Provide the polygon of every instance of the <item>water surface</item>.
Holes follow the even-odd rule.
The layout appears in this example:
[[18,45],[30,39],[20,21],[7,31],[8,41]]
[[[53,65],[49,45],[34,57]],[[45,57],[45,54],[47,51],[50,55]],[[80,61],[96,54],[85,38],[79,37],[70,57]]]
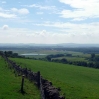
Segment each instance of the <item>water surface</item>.
[[48,54],[44,54],[32,53],[27,53],[23,54],[19,54],[25,56],[29,56],[32,55],[30,56],[41,55],[46,55]]

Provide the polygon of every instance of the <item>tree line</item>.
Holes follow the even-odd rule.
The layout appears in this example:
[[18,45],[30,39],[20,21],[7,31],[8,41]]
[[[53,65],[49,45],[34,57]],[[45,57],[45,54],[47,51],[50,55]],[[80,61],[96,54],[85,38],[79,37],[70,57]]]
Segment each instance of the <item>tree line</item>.
[[17,58],[26,58],[23,56],[21,56],[17,53],[12,52],[14,51],[0,51],[0,55],[1,54],[3,53],[6,57]]
[[[91,57],[90,58],[87,58],[88,62],[85,61],[69,61],[66,58],[62,58],[62,59],[57,59],[57,57],[67,56],[62,54],[56,54],[56,55],[48,55],[48,56],[46,56],[46,60],[51,62],[63,63],[63,64],[71,64],[71,65],[84,66],[84,67],[99,68],[99,56],[98,55],[95,55],[95,53],[91,53]],[[72,57],[72,55],[69,55],[70,57]],[[56,58],[56,59],[55,58]]]

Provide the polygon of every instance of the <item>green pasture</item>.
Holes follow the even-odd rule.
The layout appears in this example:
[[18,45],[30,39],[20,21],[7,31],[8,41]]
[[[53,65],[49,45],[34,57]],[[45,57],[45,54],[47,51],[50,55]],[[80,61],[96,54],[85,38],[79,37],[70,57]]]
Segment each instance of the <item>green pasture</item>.
[[72,54],[72,56],[77,57],[87,58],[91,57],[91,54],[84,53],[80,52],[71,51],[67,51],[67,54]]
[[24,67],[30,68],[35,72],[40,71],[42,76],[47,79],[51,81],[55,85],[53,86],[60,87],[61,89],[61,94],[64,94],[66,97],[66,99],[99,99],[99,69],[90,68],[78,66],[71,65],[58,63],[49,62],[36,60],[23,59],[13,58],[11,59],[15,61],[19,64]]
[[85,58],[75,57],[67,57],[65,58],[69,61],[86,61]]
[[78,55],[79,57],[86,58],[90,58],[91,56],[91,54],[83,54],[82,52],[82,55]]
[[10,70],[7,66],[7,65],[4,60],[0,57],[0,99],[40,99],[40,93],[37,88],[33,83],[30,83],[26,78],[24,84],[24,88],[25,94],[23,94],[25,95],[21,94],[20,89],[21,85],[21,81],[22,77],[21,76],[19,77],[20,76],[15,77],[15,73],[14,75],[13,70]]

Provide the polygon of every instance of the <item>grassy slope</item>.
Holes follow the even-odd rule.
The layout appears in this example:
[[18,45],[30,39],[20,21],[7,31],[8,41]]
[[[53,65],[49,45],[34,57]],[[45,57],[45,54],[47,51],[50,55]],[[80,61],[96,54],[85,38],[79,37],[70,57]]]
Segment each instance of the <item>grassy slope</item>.
[[47,62],[35,60],[21,59],[12,59],[24,66],[30,68],[34,71],[36,71],[40,70],[42,75],[46,78],[52,81],[55,86],[60,87],[61,87],[62,91],[62,93],[65,93],[66,99],[87,99],[85,98],[90,99],[99,99],[99,70],[97,69],[82,67],[70,65],[57,63]]
[[24,87],[26,94],[23,95],[19,92],[21,83],[21,77],[15,77],[14,73],[6,67],[6,65],[3,59],[0,57],[0,99],[40,99],[40,95],[39,92],[33,83],[31,83],[27,80],[25,78],[25,83]]

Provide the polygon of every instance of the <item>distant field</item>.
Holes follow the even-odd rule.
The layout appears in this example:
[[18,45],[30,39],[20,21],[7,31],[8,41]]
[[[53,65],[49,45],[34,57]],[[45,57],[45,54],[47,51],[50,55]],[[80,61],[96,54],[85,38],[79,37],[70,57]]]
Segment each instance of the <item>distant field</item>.
[[29,82],[29,81],[25,79],[25,82],[24,89],[26,93],[27,94],[22,95],[19,90],[20,90],[21,82],[21,77],[17,76],[16,78],[14,74],[10,69],[7,68],[5,63],[3,59],[0,57],[0,99],[40,99],[40,94],[38,90],[34,84]]
[[[47,55],[54,54],[63,54],[67,52],[68,51],[64,51],[60,50],[61,51],[53,50],[39,50],[41,49],[35,50],[28,50],[24,49],[26,50],[21,51],[23,50],[14,50],[13,52],[20,54],[18,55],[23,54],[30,53],[39,54],[37,55],[27,55],[24,57],[35,58],[43,58],[47,56]],[[45,55],[38,55],[40,54],[47,54]]]
[[14,50],[14,52],[16,52],[20,54],[28,53],[32,53],[43,54],[55,54],[64,53],[68,51],[58,50],[60,51],[56,50],[52,50],[54,49],[51,50],[47,49],[49,50],[41,50],[43,49],[39,50],[41,49],[35,50],[30,49],[32,50],[30,50],[26,49],[28,50],[24,49],[26,50]]
[[[85,54],[83,52],[67,51],[67,50],[56,50],[52,48],[52,49],[51,48],[50,49],[40,49],[38,48],[38,49],[32,49],[32,48],[31,49],[25,48],[25,49],[19,49],[19,50],[17,49],[12,50],[14,53],[18,53],[20,55],[20,54],[28,54],[28,53],[34,53],[34,54],[38,54],[38,55],[27,55],[25,57],[29,57],[29,58],[37,58],[38,59],[38,58],[45,58],[47,55],[51,55],[51,54],[72,54],[72,56],[76,57],[75,59],[73,58],[72,59],[68,58],[69,60],[72,60],[73,59],[73,61],[77,59],[78,60],[78,56],[80,61],[82,61],[83,59],[85,62],[86,60],[84,60],[83,58],[89,58],[90,57],[90,54]],[[39,54],[46,54],[46,55],[39,55]],[[82,58],[82,59],[81,59]]]
[[79,57],[77,56],[84,58],[88,58],[92,55],[85,53],[85,54],[81,52],[69,51],[67,51],[68,54],[72,54],[72,56]]
[[67,54],[72,54],[71,58],[70,56],[66,56],[62,57],[52,58],[53,59],[60,59],[65,58],[69,61],[83,61],[87,62],[89,60],[86,60],[86,58],[90,58],[92,56],[90,54],[86,54],[79,52],[69,51],[64,52]]
[[26,50],[22,51],[20,50],[18,51],[14,51],[20,54],[30,53],[39,54],[47,54],[45,55],[27,55],[26,57],[30,57],[33,58],[31,57],[38,58],[42,58],[46,57],[46,55],[54,54],[72,54],[72,56],[78,57],[78,56],[83,58],[87,57],[85,58],[90,57],[90,54],[84,54],[81,52],[68,51],[58,50],[36,50],[38,51],[34,50],[30,50],[32,51]]
[[21,59],[16,58],[12,58],[12,60],[16,61],[19,64],[24,67],[32,68],[31,69],[36,72],[38,71],[41,71],[41,75],[43,75],[43,77],[51,81],[54,85],[55,86],[60,87],[62,90],[62,94],[64,93],[66,97],[66,99],[99,99],[99,69],[96,69],[84,67],[65,64],[56,63],[50,62],[41,61],[37,60]]

